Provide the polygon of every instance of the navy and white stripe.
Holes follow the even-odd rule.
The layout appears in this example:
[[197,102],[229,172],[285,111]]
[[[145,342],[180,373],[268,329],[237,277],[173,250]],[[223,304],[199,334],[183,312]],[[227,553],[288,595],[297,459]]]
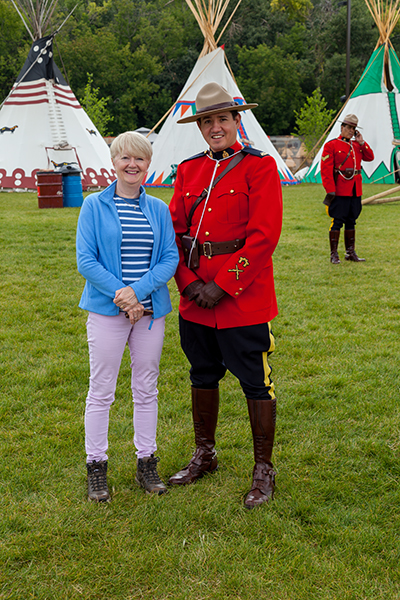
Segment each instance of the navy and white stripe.
[[[114,199],[121,223],[122,231],[121,256],[122,268],[122,279],[125,285],[129,285],[140,279],[149,270],[154,240],[154,235],[149,223],[139,206],[139,199],[122,199],[119,195],[114,195]],[[150,296],[141,302],[146,310],[152,310],[152,304]]]

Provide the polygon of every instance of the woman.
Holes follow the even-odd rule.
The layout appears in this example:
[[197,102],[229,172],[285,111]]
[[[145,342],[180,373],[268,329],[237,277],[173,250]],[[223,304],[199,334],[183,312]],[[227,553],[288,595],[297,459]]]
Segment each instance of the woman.
[[141,185],[150,165],[152,150],[150,142],[139,133],[126,132],[116,137],[111,146],[111,156],[118,179],[104,190],[90,195],[85,199],[79,217],[77,231],[77,257],[78,271],[87,279],[79,306],[89,311],[87,325],[90,365],[90,385],[86,403],[85,426],[89,499],[102,502],[111,500],[107,484],[107,461],[109,409],[115,397],[115,389],[122,356],[127,342],[131,355],[132,378],[131,382],[134,405],[134,441],[137,457],[136,481],[149,493],[163,494],[167,490],[157,473],[156,440],[157,414],[157,381],[164,334],[165,316],[172,308],[166,283],[173,277],[178,261],[178,256],[172,224],[167,206],[160,200],[148,195]]

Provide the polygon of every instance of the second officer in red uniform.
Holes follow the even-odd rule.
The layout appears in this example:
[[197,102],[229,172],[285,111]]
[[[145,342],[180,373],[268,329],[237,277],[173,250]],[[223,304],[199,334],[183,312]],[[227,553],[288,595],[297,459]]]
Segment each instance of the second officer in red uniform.
[[326,192],[324,203],[328,206],[328,213],[332,220],[330,228],[330,235],[331,263],[340,264],[339,256],[337,250],[340,234],[340,230],[344,224],[345,251],[345,259],[356,262],[360,262],[366,260],[358,257],[355,251],[355,229],[356,221],[361,212],[362,179],[361,172],[361,161],[373,161],[374,153],[361,134],[357,129],[358,119],[356,115],[350,114],[343,119],[341,126],[341,133],[339,137],[326,143],[323,149],[321,161],[321,172],[322,182]]
[[218,83],[209,83],[201,89],[196,99],[196,114],[178,121],[184,123],[195,121],[210,149],[183,162],[178,167],[174,193],[170,208],[180,253],[180,261],[175,277],[181,296],[179,310],[181,345],[191,365],[192,405],[196,449],[188,465],[168,480],[170,484],[187,484],[216,469],[218,464],[215,448],[215,435],[219,404],[219,382],[228,369],[238,378],[247,400],[254,445],[255,462],[252,488],[245,500],[245,507],[252,508],[269,500],[273,495],[275,474],[271,460],[275,428],[276,400],[267,357],[275,349],[270,322],[278,313],[274,286],[272,256],[280,236],[282,221],[282,201],[280,180],[274,159],[258,150],[246,149],[236,140],[241,118],[239,112],[258,105],[239,105]]

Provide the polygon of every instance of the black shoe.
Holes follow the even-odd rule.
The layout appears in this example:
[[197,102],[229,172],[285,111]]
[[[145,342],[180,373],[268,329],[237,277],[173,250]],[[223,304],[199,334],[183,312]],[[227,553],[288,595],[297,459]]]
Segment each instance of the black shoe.
[[154,493],[160,495],[166,493],[167,489],[157,473],[157,464],[160,459],[152,455],[138,460],[137,465],[136,482],[142,487],[143,487],[148,494]]
[[98,502],[107,502],[111,500],[107,484],[107,461],[92,461],[91,463],[87,463],[88,485],[88,499]]

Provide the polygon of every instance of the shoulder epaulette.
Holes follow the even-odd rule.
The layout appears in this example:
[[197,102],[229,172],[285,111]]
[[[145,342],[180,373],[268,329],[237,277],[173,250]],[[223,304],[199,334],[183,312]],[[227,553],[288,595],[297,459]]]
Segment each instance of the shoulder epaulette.
[[200,153],[183,160],[180,164],[182,164],[189,161],[202,157],[204,157],[206,155],[207,151],[204,151]]
[[242,150],[242,152],[256,156],[260,157],[269,156],[269,153],[267,152],[261,151],[257,149],[248,147],[244,147]]

